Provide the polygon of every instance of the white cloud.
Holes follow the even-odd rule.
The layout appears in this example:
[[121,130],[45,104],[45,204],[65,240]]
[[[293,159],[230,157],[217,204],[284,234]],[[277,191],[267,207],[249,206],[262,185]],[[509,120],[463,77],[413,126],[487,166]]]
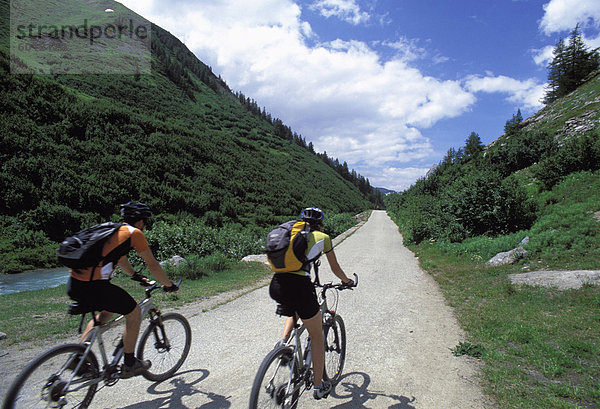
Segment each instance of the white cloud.
[[390,180],[399,182],[385,187],[399,192],[408,188],[418,179],[426,175],[430,168],[418,167],[389,167],[384,169],[383,170],[382,175],[370,181],[371,185],[379,187],[384,186],[385,183]]
[[540,28],[547,35],[567,30],[572,30],[579,22],[585,26],[600,26],[600,1],[596,0],[552,0],[543,6],[545,13],[540,23]]
[[544,49],[533,50],[533,58],[536,65],[544,67],[547,67],[550,62],[551,62],[553,58],[553,52],[555,46],[550,45],[543,48]]
[[537,80],[531,79],[521,81],[501,75],[497,76],[488,75],[487,77],[473,76],[469,77],[466,81],[465,88],[472,92],[501,93],[508,94],[507,100],[521,107],[529,110],[538,109],[542,106],[541,101],[545,92],[545,84],[539,84]]
[[[570,32],[579,24],[581,28],[582,39],[586,46],[592,49],[600,47],[600,35],[597,31],[600,26],[600,1],[596,0],[551,0],[543,6],[545,14],[539,23],[539,29],[547,35],[557,33]],[[544,66],[551,62],[553,57],[552,52],[556,44],[545,47],[539,50],[533,50],[533,55],[534,61],[537,65]]]
[[590,49],[595,49],[600,47],[600,33],[597,37],[593,38],[586,38],[584,35],[583,40],[587,47],[592,48]]
[[[314,39],[310,24],[302,20],[300,7],[293,0],[213,0],[198,7],[193,0],[153,1],[139,2],[131,0],[122,0],[124,4],[181,38],[185,35],[185,43],[198,57],[224,78],[232,89],[243,92],[314,144],[316,149],[348,162],[349,166],[371,180],[380,180],[383,187],[393,182],[384,178],[384,169],[433,162],[429,158],[435,153],[431,143],[420,131],[443,119],[454,117],[466,111],[475,101],[475,96],[462,88],[460,81],[445,81],[426,76],[408,64],[406,55],[416,52],[414,44],[407,41],[390,44],[398,49],[398,57],[382,63],[377,52],[364,42],[338,40],[309,46],[309,41]],[[355,1],[322,1],[314,3],[337,10],[354,10]],[[396,183],[412,183],[413,179],[407,179]]]
[[393,42],[387,41],[381,44],[397,51],[396,57],[406,62],[408,62],[419,59],[424,57],[427,53],[425,49],[418,46],[416,40],[410,40],[404,37]]
[[355,0],[317,0],[309,6],[313,10],[318,11],[323,16],[327,18],[332,17],[336,17],[351,24],[356,25],[367,22],[370,18],[370,15],[366,12],[362,11]]

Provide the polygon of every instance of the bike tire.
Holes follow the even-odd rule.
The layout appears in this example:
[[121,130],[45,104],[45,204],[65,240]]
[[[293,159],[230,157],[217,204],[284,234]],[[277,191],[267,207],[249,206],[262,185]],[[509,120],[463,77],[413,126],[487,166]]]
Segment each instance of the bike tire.
[[[300,388],[296,384],[292,385],[293,390],[291,394],[286,394],[286,390],[294,360],[293,350],[289,347],[285,346],[281,346],[274,349],[266,356],[261,364],[254,380],[250,396],[249,409],[255,409],[278,408],[288,408],[292,409],[296,408],[300,392]],[[297,374],[298,365],[293,365],[294,373],[291,377],[295,382],[302,382]]]
[[97,382],[79,390],[73,391],[63,394],[63,389],[72,375],[75,384],[85,379],[91,379],[98,376],[99,372],[98,362],[94,354],[90,351],[86,357],[86,361],[80,369],[81,374],[73,374],[75,368],[69,368],[67,363],[71,361],[73,354],[81,356],[85,351],[86,347],[81,344],[65,344],[53,348],[43,353],[28,364],[13,382],[8,391],[2,407],[4,409],[29,409],[59,407],[59,398],[62,402],[60,407],[65,409],[72,408],[79,408],[84,409],[89,406],[97,390]]
[[187,357],[191,346],[192,334],[191,328],[189,323],[185,317],[177,313],[166,313],[161,316],[161,319],[151,323],[145,331],[140,339],[137,350],[137,355],[141,360],[148,359],[153,363],[150,368],[142,374],[146,379],[153,381],[162,381],[172,377],[185,361]]
[[346,353],[346,333],[344,321],[341,316],[336,315],[330,320],[326,320],[323,328],[324,332],[325,350],[325,364],[324,377],[334,385],[335,385],[340,381],[345,361]]

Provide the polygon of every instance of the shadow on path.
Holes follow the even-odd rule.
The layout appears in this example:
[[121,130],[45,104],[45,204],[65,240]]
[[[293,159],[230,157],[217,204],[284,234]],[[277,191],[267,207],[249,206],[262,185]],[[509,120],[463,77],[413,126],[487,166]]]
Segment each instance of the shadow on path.
[[[208,370],[190,370],[179,373],[172,378],[163,382],[157,382],[148,387],[147,394],[156,396],[153,399],[138,403],[121,407],[123,409],[152,409],[165,408],[174,409],[178,408],[182,409],[186,408],[191,409],[191,406],[186,406],[183,401],[184,397],[196,395],[200,394],[205,396],[211,401],[196,407],[192,407],[195,409],[225,409],[231,407],[230,398],[207,391],[204,391],[197,385],[202,381],[208,377],[210,373]],[[196,379],[191,381],[186,381],[182,375],[199,372],[200,376]]]
[[346,409],[355,408],[366,408],[367,403],[381,397],[387,398],[398,402],[387,407],[390,409],[416,409],[411,403],[415,402],[415,397],[410,398],[376,391],[372,391],[368,389],[371,379],[366,373],[360,372],[352,372],[344,375],[336,387],[334,392],[330,397],[330,403],[334,403],[334,399],[346,399],[351,398],[351,401],[332,406],[329,408],[342,408]]

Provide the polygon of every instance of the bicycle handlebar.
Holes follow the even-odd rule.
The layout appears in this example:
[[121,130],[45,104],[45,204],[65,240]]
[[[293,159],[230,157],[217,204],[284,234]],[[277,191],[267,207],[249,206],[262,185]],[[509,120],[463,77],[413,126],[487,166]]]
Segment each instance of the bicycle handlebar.
[[[160,283],[158,283],[155,281],[151,281],[146,283],[144,282],[139,283],[143,286],[148,286],[148,287],[145,291],[147,299],[148,298],[150,298],[152,292],[163,287]],[[178,281],[176,284],[177,288],[178,286],[179,288],[183,278],[184,277],[180,276]]]
[[358,285],[358,276],[355,272],[354,275],[354,285],[350,286],[342,282],[337,284],[334,284],[331,282],[326,283],[322,285],[319,283],[314,283],[315,286],[318,287],[322,288],[324,290],[330,289],[330,288],[338,290],[342,290],[349,289],[351,290]]

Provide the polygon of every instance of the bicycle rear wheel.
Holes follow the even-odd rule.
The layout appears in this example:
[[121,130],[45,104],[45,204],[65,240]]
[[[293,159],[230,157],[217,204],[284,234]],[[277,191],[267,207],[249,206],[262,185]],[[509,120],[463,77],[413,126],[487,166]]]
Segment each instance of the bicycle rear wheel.
[[165,313],[160,320],[163,323],[152,322],[144,332],[140,340],[137,350],[137,356],[141,359],[149,359],[152,363],[151,368],[142,374],[146,379],[154,381],[162,381],[171,377],[183,364],[190,350],[192,333],[191,328],[186,318],[177,313]]
[[[300,389],[299,385],[294,384],[294,382],[302,382],[296,374],[298,366],[293,364],[294,358],[292,348],[281,346],[271,351],[265,358],[260,366],[254,381],[251,392],[249,408],[254,409],[277,408],[296,408]],[[292,374],[292,366],[295,370]]]
[[80,344],[64,344],[51,349],[36,358],[25,367],[10,387],[3,405],[3,409],[67,408],[80,408],[85,409],[90,404],[97,389],[97,383],[82,386],[85,382],[98,376],[99,372],[97,360],[94,354],[90,352],[75,375],[74,371],[78,363],[86,348]]
[[329,380],[334,385],[338,383],[341,377],[345,361],[346,349],[346,335],[345,326],[341,316],[336,315],[331,319],[327,319],[331,317],[326,317],[323,327],[325,344],[325,378]]

